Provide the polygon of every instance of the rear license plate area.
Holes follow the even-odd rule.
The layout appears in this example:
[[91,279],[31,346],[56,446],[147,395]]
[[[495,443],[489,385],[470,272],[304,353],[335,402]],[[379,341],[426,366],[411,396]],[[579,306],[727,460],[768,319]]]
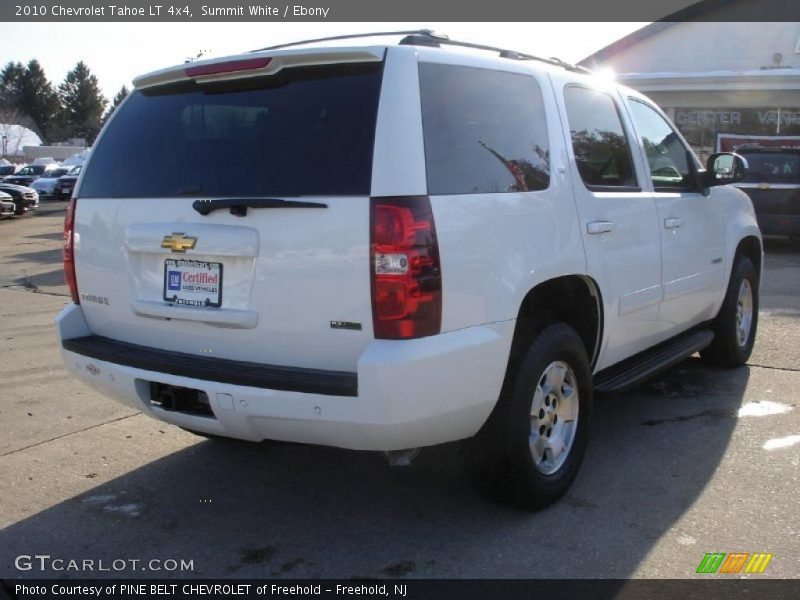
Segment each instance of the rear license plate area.
[[222,263],[184,259],[166,259],[164,265],[163,300],[176,305],[204,307],[220,307],[222,303],[222,289],[223,267]]

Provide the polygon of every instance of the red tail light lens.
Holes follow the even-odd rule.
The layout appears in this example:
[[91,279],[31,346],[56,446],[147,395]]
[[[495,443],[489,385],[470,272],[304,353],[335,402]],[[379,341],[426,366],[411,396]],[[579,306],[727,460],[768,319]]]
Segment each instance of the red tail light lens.
[[425,196],[413,197],[371,198],[371,274],[374,337],[382,339],[402,339],[422,337],[439,333],[441,328],[442,284],[438,245],[434,220],[429,198]]
[[79,304],[80,302],[77,285],[74,258],[74,225],[77,199],[73,197],[70,201],[66,211],[64,225],[64,239],[63,262],[65,277],[73,302]]

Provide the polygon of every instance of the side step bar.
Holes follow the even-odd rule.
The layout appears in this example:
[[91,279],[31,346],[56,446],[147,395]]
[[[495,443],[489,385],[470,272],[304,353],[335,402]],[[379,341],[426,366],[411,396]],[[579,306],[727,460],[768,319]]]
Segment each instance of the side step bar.
[[708,329],[697,329],[679,335],[669,340],[625,360],[598,373],[594,377],[594,390],[601,393],[618,392],[633,387],[648,378],[675,365],[694,353],[710,345],[714,337],[714,333]]

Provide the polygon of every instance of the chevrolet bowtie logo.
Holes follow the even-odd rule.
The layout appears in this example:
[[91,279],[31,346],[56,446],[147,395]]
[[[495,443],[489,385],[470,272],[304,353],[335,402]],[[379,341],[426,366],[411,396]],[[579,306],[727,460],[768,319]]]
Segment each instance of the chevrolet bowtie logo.
[[197,237],[188,237],[183,233],[179,232],[175,232],[170,235],[164,237],[160,247],[169,249],[175,252],[186,252],[187,249],[194,249],[197,242]]

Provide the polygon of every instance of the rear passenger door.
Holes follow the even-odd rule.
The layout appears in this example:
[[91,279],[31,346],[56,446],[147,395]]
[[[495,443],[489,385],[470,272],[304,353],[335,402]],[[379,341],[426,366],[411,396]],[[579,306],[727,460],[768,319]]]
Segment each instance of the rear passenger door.
[[713,316],[713,309],[725,280],[724,247],[724,212],[711,196],[704,195],[699,189],[690,165],[692,160],[699,167],[693,154],[667,119],[643,99],[630,97],[628,103],[634,126],[639,138],[639,149],[646,161],[649,176],[647,186],[651,189],[657,205],[662,233],[662,279],[663,293],[659,321],[660,337],[667,338]]
[[599,284],[604,310],[604,341],[596,368],[601,369],[649,347],[655,337],[661,294],[661,242],[657,209],[652,195],[642,191],[640,182],[642,166],[640,158],[632,151],[631,136],[623,124],[618,95],[577,83],[555,84],[563,122],[567,124],[571,141],[568,147],[573,186],[587,260],[587,272]]

